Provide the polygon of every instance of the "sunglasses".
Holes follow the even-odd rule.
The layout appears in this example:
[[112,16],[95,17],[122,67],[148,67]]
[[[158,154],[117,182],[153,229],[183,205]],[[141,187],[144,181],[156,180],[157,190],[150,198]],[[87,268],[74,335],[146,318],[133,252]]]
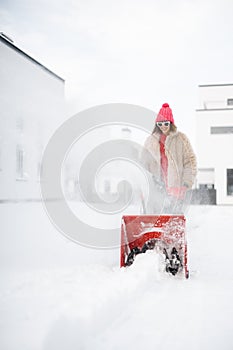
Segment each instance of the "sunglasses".
[[160,127],[165,126],[166,126],[166,127],[170,125],[170,121],[163,121],[161,122],[157,122],[156,125]]

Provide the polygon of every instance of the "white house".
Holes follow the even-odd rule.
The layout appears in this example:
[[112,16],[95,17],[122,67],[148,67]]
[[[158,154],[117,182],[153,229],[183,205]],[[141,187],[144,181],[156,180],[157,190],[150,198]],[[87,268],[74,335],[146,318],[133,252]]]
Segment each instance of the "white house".
[[49,139],[58,126],[65,120],[64,108],[64,80],[16,46],[12,40],[1,32],[0,37],[0,106],[1,110],[0,121],[0,201],[36,200],[40,198],[39,174],[40,170],[40,165],[43,151]]
[[196,112],[196,123],[197,151],[198,167],[197,188],[215,188],[217,196],[216,201],[217,204],[233,204],[233,118],[233,84],[218,84],[214,85],[199,85],[199,106]]

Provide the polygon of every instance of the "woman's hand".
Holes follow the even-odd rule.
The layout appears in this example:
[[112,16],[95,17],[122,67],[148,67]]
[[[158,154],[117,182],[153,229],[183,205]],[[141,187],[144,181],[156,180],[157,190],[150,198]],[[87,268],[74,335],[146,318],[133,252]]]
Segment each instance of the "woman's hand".
[[170,196],[172,196],[178,199],[182,200],[184,199],[186,194],[187,188],[186,186],[183,186],[179,187],[171,187],[167,188],[167,194]]

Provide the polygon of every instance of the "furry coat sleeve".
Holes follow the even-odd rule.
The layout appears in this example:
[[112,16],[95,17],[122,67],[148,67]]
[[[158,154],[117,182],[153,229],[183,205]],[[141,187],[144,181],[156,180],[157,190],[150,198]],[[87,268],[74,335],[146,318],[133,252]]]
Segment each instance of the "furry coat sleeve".
[[[165,144],[165,152],[168,160],[168,164],[167,183],[168,187],[180,187],[185,185],[189,188],[191,188],[195,180],[197,170],[196,167],[196,158],[189,140],[186,135],[180,132],[172,132],[167,136]],[[155,178],[161,181],[160,149],[159,144],[159,134],[153,134],[148,137],[144,145],[144,148],[141,155],[141,160],[144,168],[153,174]]]

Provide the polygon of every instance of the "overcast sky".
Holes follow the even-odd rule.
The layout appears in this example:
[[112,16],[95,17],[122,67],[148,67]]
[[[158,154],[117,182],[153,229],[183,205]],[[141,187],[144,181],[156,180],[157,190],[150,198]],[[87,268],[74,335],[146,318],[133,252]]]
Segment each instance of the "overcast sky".
[[69,113],[71,114],[92,106],[112,102],[123,102],[141,105],[157,112],[163,102],[168,102],[173,110],[176,123],[179,129],[187,133],[194,140],[195,120],[195,110],[198,106],[198,84],[233,83],[233,0],[74,0],[4,0],[0,0],[0,30],[12,37],[16,45],[66,80],[66,97],[69,104]]

